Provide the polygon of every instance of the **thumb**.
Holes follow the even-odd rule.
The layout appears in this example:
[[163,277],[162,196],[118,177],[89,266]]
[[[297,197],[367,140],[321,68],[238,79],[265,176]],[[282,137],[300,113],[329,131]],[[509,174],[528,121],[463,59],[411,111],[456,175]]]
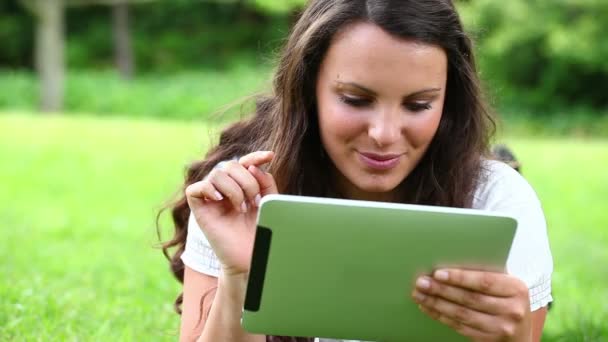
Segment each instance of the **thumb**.
[[270,194],[278,194],[278,189],[276,183],[273,176],[269,173],[261,171],[258,167],[252,165],[248,167],[248,171],[255,177],[258,182],[260,187],[260,195],[263,196]]

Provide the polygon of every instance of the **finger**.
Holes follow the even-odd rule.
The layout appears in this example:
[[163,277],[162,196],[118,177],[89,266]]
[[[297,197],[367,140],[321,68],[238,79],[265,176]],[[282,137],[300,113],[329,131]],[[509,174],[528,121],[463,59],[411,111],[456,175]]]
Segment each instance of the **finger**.
[[235,210],[243,212],[247,211],[245,200],[245,195],[240,185],[231,177],[225,172],[220,170],[219,170],[212,170],[207,179],[217,190],[226,199],[234,206]]
[[416,282],[416,289],[426,295],[433,295],[478,311],[491,314],[497,314],[503,311],[501,309],[508,303],[509,299],[507,298],[490,296],[476,291],[460,287],[453,286],[440,282],[436,281],[429,277],[426,276],[418,278]]
[[244,167],[236,161],[230,161],[223,166],[222,170],[228,174],[232,179],[236,181],[243,191],[248,201],[254,202],[256,198],[260,193],[261,189],[257,179]]
[[274,152],[270,151],[257,151],[246,155],[240,158],[238,162],[246,168],[252,165],[258,166],[258,167],[270,162],[274,157]]
[[419,309],[424,313],[436,320],[450,327],[461,335],[472,338],[476,340],[492,340],[492,335],[474,328],[445,316],[441,315],[440,313],[422,305],[419,305]]
[[223,200],[223,197],[219,191],[214,187],[212,183],[205,179],[205,180],[194,183],[188,186],[185,191],[187,197],[192,198],[196,198],[200,199],[220,201]]
[[460,325],[465,325],[481,332],[488,333],[492,332],[492,327],[495,321],[493,316],[471,309],[455,303],[450,302],[439,297],[425,295],[415,290],[412,295],[415,302],[426,308],[436,312],[440,315],[457,322]]
[[260,188],[260,194],[263,196],[270,194],[278,194],[278,189],[274,178],[271,173],[261,171],[258,167],[254,166],[250,166],[248,169],[251,174],[255,177],[259,184]]
[[451,285],[477,291],[489,295],[501,297],[510,297],[520,295],[527,291],[527,287],[522,281],[515,277],[502,273],[482,271],[478,271],[461,269],[440,269],[433,272],[433,279],[440,282]]

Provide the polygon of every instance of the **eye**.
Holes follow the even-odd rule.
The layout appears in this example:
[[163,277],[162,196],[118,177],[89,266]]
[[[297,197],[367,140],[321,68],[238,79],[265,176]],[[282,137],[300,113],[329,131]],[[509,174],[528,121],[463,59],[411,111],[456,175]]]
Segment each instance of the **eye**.
[[431,103],[425,102],[411,102],[413,103],[409,103],[405,104],[405,107],[409,110],[415,112],[420,112],[426,110],[428,110],[432,108],[430,104]]
[[342,102],[348,105],[355,107],[364,107],[369,105],[373,102],[371,100],[364,98],[349,96],[344,95],[340,95],[339,97]]

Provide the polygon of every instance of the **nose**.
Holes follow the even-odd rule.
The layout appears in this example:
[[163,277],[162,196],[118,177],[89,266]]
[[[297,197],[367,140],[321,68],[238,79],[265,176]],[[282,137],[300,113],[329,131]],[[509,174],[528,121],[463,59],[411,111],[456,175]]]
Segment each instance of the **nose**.
[[399,109],[390,108],[383,110],[374,115],[369,126],[368,134],[378,147],[382,147],[389,146],[396,143],[400,139],[402,127],[400,111]]

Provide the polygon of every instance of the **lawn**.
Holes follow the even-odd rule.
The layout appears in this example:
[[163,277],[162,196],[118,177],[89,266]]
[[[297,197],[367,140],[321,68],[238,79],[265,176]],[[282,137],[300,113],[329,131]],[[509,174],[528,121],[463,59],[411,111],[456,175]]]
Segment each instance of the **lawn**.
[[[184,168],[188,161],[201,155],[213,140],[213,126],[183,122],[71,116],[42,117],[24,113],[0,113],[0,229],[2,235],[0,249],[0,340],[132,341],[157,340],[173,341],[177,339],[178,317],[172,311],[172,303],[180,288],[170,275],[166,262],[157,248],[154,224],[155,213],[180,187]],[[507,141],[522,161],[524,173],[537,190],[546,210],[555,262],[554,291],[556,302],[548,317],[545,332],[546,341],[598,341],[608,339],[608,248],[608,171],[608,140],[506,137]]]

